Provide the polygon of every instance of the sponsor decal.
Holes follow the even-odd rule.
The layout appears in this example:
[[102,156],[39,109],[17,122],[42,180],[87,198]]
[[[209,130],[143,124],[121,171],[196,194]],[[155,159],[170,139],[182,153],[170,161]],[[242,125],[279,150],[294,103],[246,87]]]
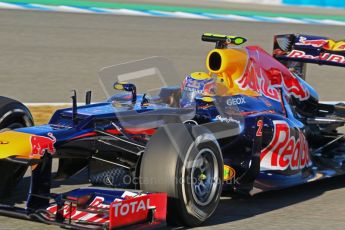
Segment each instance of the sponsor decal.
[[254,61],[251,61],[251,62],[246,73],[242,75],[242,77],[236,80],[237,83],[240,88],[244,90],[253,90],[265,96],[278,101],[280,100],[280,95],[278,90],[270,84],[270,82],[267,76],[259,66],[254,63]]
[[[75,204],[66,203],[62,209],[57,210],[58,206],[54,205],[48,208],[46,210],[54,215],[58,212],[63,215],[66,220],[70,219],[74,221],[82,221],[85,223],[99,223],[97,224],[109,223],[109,229],[113,229],[118,227],[122,227],[126,225],[130,225],[137,222],[147,221],[148,210],[155,207],[155,220],[165,220],[166,216],[166,203],[167,199],[166,194],[139,194],[125,191],[121,197],[122,198],[115,198],[113,202],[105,201],[106,197],[98,196],[94,197],[88,206],[84,209],[79,210]],[[48,215],[45,217],[54,221],[54,216]],[[79,197],[79,199],[83,199],[83,197]]]
[[327,41],[329,40],[323,39],[307,40],[307,38],[302,36],[301,36],[298,43],[294,43],[297,45],[304,46],[311,46],[317,48],[322,47],[329,42]]
[[122,202],[117,203],[113,203],[112,205],[114,217],[126,216],[129,214],[135,214],[144,211],[148,210],[151,206],[150,205],[150,199],[145,199],[147,200],[137,200],[127,203],[120,203]]
[[9,143],[8,141],[1,141],[0,139],[0,145],[10,144]]
[[197,90],[196,88],[186,87],[185,86],[184,91],[191,92],[198,92],[196,93],[201,94],[205,91],[201,90]]
[[236,175],[236,171],[231,167],[227,165],[224,165],[224,181],[228,181],[232,180],[235,176]]
[[261,161],[260,165],[262,170],[284,170],[288,169],[293,170],[299,170],[311,165],[311,161],[309,155],[309,151],[308,144],[304,135],[299,129],[298,133],[298,137],[291,134],[291,130],[288,124],[284,121],[273,121],[274,127],[274,131],[273,138],[268,146],[261,151]]
[[233,106],[245,104],[246,102],[244,97],[234,97],[227,99],[226,104],[229,106]]
[[239,124],[240,124],[240,121],[236,120],[231,117],[222,117],[221,115],[217,115],[215,119],[217,121],[228,123],[234,123],[232,122]]
[[[236,80],[239,87],[244,90],[253,90],[259,93],[264,96],[276,101],[281,101],[280,90],[276,87],[284,87],[284,88],[288,94],[293,95],[301,100],[307,100],[310,95],[309,91],[303,87],[298,78],[289,72],[283,76],[280,70],[271,69],[271,71],[265,71],[257,65],[252,61],[249,66],[245,74],[240,78]],[[275,81],[271,81],[268,75],[272,78],[274,77]]]
[[282,85],[284,89],[288,92],[289,95],[292,95],[299,99],[300,101],[307,100],[310,96],[310,92],[302,86],[301,82],[299,80],[295,75],[290,73],[291,74],[287,77],[284,77],[282,81]]
[[345,57],[341,55],[328,53],[327,52],[323,53],[319,56],[307,55],[304,51],[296,50],[292,50],[286,57],[293,58],[310,59],[324,61],[328,61],[343,64],[345,64]]
[[47,152],[51,154],[55,154],[56,150],[54,146],[56,139],[52,133],[48,133],[48,137],[42,136],[33,135],[30,140],[31,146],[31,156],[43,156],[45,152]]

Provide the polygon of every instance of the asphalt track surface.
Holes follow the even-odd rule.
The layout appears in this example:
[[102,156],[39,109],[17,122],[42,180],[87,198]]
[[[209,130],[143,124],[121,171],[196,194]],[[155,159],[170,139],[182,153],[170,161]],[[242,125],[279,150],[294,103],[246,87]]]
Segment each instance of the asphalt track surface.
[[[338,39],[344,38],[344,27],[283,24],[277,24],[171,19],[140,17],[97,15],[0,10],[0,82],[1,94],[27,102],[67,102],[72,88],[79,90],[81,95],[86,89],[94,90],[95,101],[104,98],[97,79],[97,70],[104,66],[120,63],[149,56],[166,56],[174,62],[180,74],[177,78],[182,79],[184,74],[194,71],[204,70],[204,58],[211,45],[200,41],[200,34],[206,31],[237,34],[249,38],[249,44],[256,44],[271,52],[273,35],[279,33],[306,33],[328,35]],[[345,227],[345,176],[279,191],[260,194],[250,198],[239,198],[231,199],[223,197],[220,206],[213,217],[204,226],[196,229],[341,229]],[[319,91],[322,100],[344,100],[345,75],[343,69],[332,67],[309,66],[308,81]],[[0,229],[59,229],[54,227],[12,219],[0,217]],[[54,191],[64,190],[66,185],[77,183],[76,188],[87,181],[84,174],[77,178],[62,185],[55,185]],[[18,192],[28,184],[27,178],[18,189]],[[18,198],[18,203],[23,200]]]
[[[343,27],[337,26],[324,26],[289,24],[278,24],[182,19],[80,14],[0,10],[0,45],[1,49],[0,62],[0,89],[2,95],[13,97],[25,102],[69,102],[70,90],[77,89],[81,96],[87,89],[94,90],[94,100],[101,100],[104,96],[97,78],[97,71],[102,67],[152,56],[161,56],[169,58],[175,65],[180,74],[176,78],[180,80],[189,72],[205,70],[204,63],[205,56],[213,44],[200,42],[200,35],[204,32],[230,33],[247,37],[250,45],[260,45],[270,53],[272,49],[272,39],[274,34],[285,33],[305,33],[329,35],[337,39],[343,38]],[[309,67],[308,80],[320,94],[322,100],[344,100],[343,96],[345,81],[343,70],[335,67],[314,66]]]

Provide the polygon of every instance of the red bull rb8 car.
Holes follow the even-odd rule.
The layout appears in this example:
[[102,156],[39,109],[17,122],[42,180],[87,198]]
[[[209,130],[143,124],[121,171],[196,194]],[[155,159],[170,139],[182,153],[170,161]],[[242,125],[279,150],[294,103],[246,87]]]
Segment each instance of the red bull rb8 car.
[[[305,81],[306,63],[343,66],[342,58],[345,54],[340,45],[326,38],[304,35],[279,35],[275,37],[273,56],[257,46],[237,47],[247,41],[241,37],[206,33],[202,37],[202,41],[215,43],[216,47],[207,54],[206,61],[207,72],[195,72],[187,75],[181,85],[175,86],[170,82],[178,76],[167,64],[165,59],[153,58],[105,68],[100,71],[101,85],[109,98],[104,102],[90,104],[91,93],[87,93],[85,106],[77,106],[76,94],[72,96],[73,107],[56,111],[47,125],[33,126],[31,114],[21,103],[15,102],[24,111],[5,124],[0,121],[1,128],[9,127],[0,133],[0,167],[3,177],[0,183],[0,196],[7,197],[23,176],[27,168],[31,167],[31,184],[25,209],[7,205],[0,206],[0,214],[78,229],[89,228],[114,228],[128,226],[135,228],[158,227],[165,223],[188,226],[197,226],[206,221],[217,208],[222,192],[249,194],[284,188],[338,175],[345,174],[345,138],[337,129],[345,124],[345,104],[325,104],[320,102],[317,92]],[[91,186],[59,194],[50,192],[52,179],[67,179],[86,168]],[[59,159],[58,169],[52,178],[52,159]],[[0,112],[5,115],[8,107],[2,106]]]

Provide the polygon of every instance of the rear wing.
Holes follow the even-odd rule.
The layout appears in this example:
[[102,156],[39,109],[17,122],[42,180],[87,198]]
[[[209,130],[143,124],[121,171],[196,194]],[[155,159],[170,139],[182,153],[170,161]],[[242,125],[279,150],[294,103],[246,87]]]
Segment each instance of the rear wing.
[[306,63],[313,63],[321,65],[329,65],[336,66],[345,67],[345,40],[341,41],[335,41],[327,37],[319,36],[308,35],[294,34],[286,34],[284,35],[276,35],[274,38],[274,42],[273,57],[291,69],[291,68],[304,78],[305,78],[306,68]]

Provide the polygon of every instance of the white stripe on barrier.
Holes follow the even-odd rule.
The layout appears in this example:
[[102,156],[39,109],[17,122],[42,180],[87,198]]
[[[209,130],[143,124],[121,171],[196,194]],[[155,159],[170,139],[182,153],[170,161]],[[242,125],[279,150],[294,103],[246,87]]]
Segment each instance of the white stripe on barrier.
[[63,6],[64,5],[60,6],[57,7],[58,11],[64,12],[77,13],[94,13],[91,10],[78,8],[77,7]]
[[[237,15],[218,15],[224,19],[228,20],[239,21],[252,21],[250,22],[260,21],[254,18],[248,17]],[[212,14],[215,16],[216,16],[216,14]]]
[[274,18],[278,21],[284,23],[291,23],[302,24],[306,24],[306,22],[302,20],[290,18],[282,17],[276,17],[278,18]]
[[6,3],[4,2],[0,2],[0,8],[11,9],[25,9],[21,6],[19,6],[15,4]]
[[183,12],[174,12],[174,16],[180,18],[196,19],[210,19],[209,17],[200,15],[198,14]]
[[0,2],[0,8],[5,9],[35,10],[48,11],[54,12],[79,13],[106,14],[120,15],[141,16],[162,17],[195,19],[212,20],[224,20],[243,21],[258,22],[281,23],[315,24],[345,26],[345,21],[337,20],[319,19],[321,20],[311,19],[299,19],[283,17],[279,17],[249,16],[245,16],[229,14],[222,14],[202,13],[194,12],[196,13],[186,12],[173,12],[150,10],[115,9],[104,8],[90,7],[81,7],[63,6],[65,5],[58,6],[54,6],[38,4],[10,3]]
[[249,3],[254,4],[277,5],[282,5],[282,0],[213,0],[211,1],[227,2],[240,3],[244,3],[248,4]]
[[150,16],[150,14],[148,13],[143,12],[134,10],[126,9],[120,9],[117,11],[121,13],[119,14],[126,15],[141,16]]
[[345,26],[345,22],[333,20],[320,20],[321,23],[324,24],[332,25]]

